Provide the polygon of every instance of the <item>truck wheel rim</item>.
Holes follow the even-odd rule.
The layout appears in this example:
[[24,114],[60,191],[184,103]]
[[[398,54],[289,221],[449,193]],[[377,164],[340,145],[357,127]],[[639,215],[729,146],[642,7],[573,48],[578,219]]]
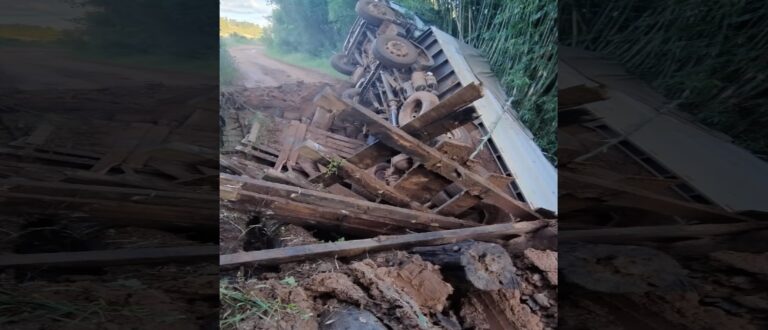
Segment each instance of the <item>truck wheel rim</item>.
[[392,40],[387,42],[385,48],[387,52],[394,56],[398,57],[403,58],[407,57],[409,55],[409,51],[407,45],[400,41],[396,40]]

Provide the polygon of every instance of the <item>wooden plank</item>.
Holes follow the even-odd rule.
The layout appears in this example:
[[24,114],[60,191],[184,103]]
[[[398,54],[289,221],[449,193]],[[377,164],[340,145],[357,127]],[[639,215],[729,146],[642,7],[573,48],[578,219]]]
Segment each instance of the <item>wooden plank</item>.
[[71,267],[84,266],[88,267],[99,266],[110,266],[117,265],[179,262],[198,261],[202,259],[211,258],[219,254],[219,247],[215,246],[189,246],[154,248],[123,249],[90,251],[29,254],[10,254],[0,255],[0,267],[17,267],[21,266],[32,267],[46,266],[51,267],[59,266],[64,267]]
[[265,171],[263,178],[263,180],[282,184],[286,184],[307,189],[318,189],[305,178],[301,176],[294,172],[281,172],[270,168]]
[[287,163],[288,168],[292,168],[296,165],[299,155],[298,149],[306,139],[308,125],[299,122],[297,131],[295,136],[293,142]]
[[120,164],[131,154],[150,126],[146,124],[132,124],[131,127],[117,132],[113,137],[112,146],[109,153],[98,161],[90,170],[93,172],[103,174],[110,170],[111,168]]
[[257,265],[274,265],[326,257],[350,257],[370,252],[398,249],[403,249],[415,246],[421,246],[451,244],[470,239],[477,240],[486,240],[504,238],[521,235],[535,231],[547,225],[547,221],[542,220],[528,222],[499,224],[472,228],[390,236],[380,236],[375,238],[307,245],[256,251],[242,252],[220,256],[220,265],[229,266],[247,263]]
[[278,158],[268,154],[255,150],[249,146],[237,146],[236,145],[235,150],[240,151],[246,154],[254,157],[259,158],[275,163],[277,163],[278,159]]
[[477,197],[470,194],[466,191],[464,191],[453,197],[447,202],[434,210],[435,213],[447,216],[457,216],[480,202],[481,200]]
[[425,212],[371,202],[354,198],[346,197],[318,191],[258,180],[246,177],[221,174],[220,179],[220,195],[223,200],[237,202],[243,194],[250,193],[251,197],[245,199],[258,202],[262,195],[280,198],[320,207],[332,205],[335,213],[343,217],[352,214],[364,214],[369,217],[374,217],[383,221],[389,221],[386,219],[394,219],[399,226],[411,228],[428,228],[434,230],[449,228],[473,227],[478,225],[477,223]]
[[489,173],[486,178],[493,184],[500,188],[500,189],[505,190],[509,189],[509,186],[514,179],[514,178],[507,176],[494,173]]
[[294,136],[298,130],[298,126],[299,122],[295,121],[291,121],[290,125],[282,136],[283,143],[281,147],[279,155],[275,164],[274,169],[280,171],[287,161],[292,149],[294,142]]
[[442,135],[452,131],[478,119],[479,115],[474,107],[466,107],[447,115],[442,120],[429,124],[417,131],[408,133],[422,141],[428,141]]
[[341,196],[362,200],[366,200],[365,198],[361,196],[349,189],[339,184],[335,184],[325,188],[325,190],[333,194],[339,195]]
[[337,173],[350,182],[364,189],[378,198],[384,200],[397,206],[406,207],[417,210],[428,211],[427,208],[407,197],[366,171],[359,168],[333,154],[329,153],[325,148],[312,141],[307,141],[298,148],[302,156],[317,162],[324,166],[328,167],[333,164]]
[[249,130],[249,132],[243,140],[242,142],[248,144],[253,145],[257,143],[261,126],[259,122],[257,121],[253,121]]
[[393,186],[393,189],[401,192],[418,203],[424,204],[430,201],[434,195],[446,188],[450,183],[450,181],[424,168],[421,164],[418,164],[407,171]]
[[336,96],[333,90],[329,87],[325,87],[322,91],[315,96],[313,100],[313,104],[317,106],[334,112],[338,112],[346,108],[346,104],[340,101]]
[[235,188],[223,187],[221,191],[221,196],[231,208],[246,211],[266,210],[281,222],[307,227],[320,227],[333,232],[367,237],[384,234],[400,234],[409,230],[417,231],[437,230],[418,223],[414,224],[404,220],[369,215],[362,213],[349,211],[335,207],[313,205],[299,202],[286,198],[258,194],[245,191],[239,191]]
[[460,164],[465,163],[469,159],[471,154],[475,150],[472,146],[462,143],[455,141],[444,139],[438,143],[435,147],[436,150],[453,160]]
[[314,114],[310,122],[311,127],[315,127],[321,130],[329,130],[333,122],[333,111],[326,109],[322,107],[316,107]]
[[366,123],[371,132],[383,142],[393,148],[414,158],[414,160],[424,164],[426,168],[461,186],[471,194],[498,206],[517,218],[525,220],[541,218],[525,204],[513,198],[481,176],[471,171],[452,160],[444,156],[439,152],[416,139],[402,130],[394,127],[371,111],[356,103],[347,103],[356,110],[357,117]]
[[163,142],[170,132],[170,128],[163,126],[151,126],[138,144],[137,150],[130,154],[124,163],[133,168],[138,168],[143,167],[147,160],[149,159],[150,155],[142,152],[142,148],[147,148],[161,144]]
[[348,144],[356,146],[362,145],[366,144],[362,141],[358,140],[341,135],[318,129],[314,127],[310,127],[309,130],[312,133],[326,136],[333,139],[348,143]]

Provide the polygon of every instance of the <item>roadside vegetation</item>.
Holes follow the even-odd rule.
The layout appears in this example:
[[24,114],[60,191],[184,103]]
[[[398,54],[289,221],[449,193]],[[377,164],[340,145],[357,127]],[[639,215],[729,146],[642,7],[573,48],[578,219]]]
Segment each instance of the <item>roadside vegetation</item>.
[[562,44],[599,52],[612,56],[627,66],[628,70],[649,82],[651,86],[677,105],[679,109],[691,114],[704,125],[730,135],[736,143],[763,157],[768,157],[768,136],[764,133],[768,122],[768,103],[763,96],[768,77],[764,74],[768,68],[765,51],[768,45],[768,7],[758,1],[713,2],[709,1],[683,0],[671,2],[658,0],[648,1],[626,0],[614,1],[604,5],[590,6],[593,0],[566,0],[560,2],[560,40]]

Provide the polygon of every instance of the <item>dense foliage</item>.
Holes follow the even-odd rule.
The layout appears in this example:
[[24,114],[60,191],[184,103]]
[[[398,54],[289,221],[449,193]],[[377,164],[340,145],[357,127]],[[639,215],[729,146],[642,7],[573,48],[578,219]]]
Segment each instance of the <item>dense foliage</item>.
[[218,40],[218,2],[212,1],[164,0],[166,1],[146,0],[125,1],[121,0],[72,0],[75,5],[86,6],[91,9],[80,21],[82,29],[76,40],[84,47],[101,51],[123,54],[154,54],[193,58],[215,58]]
[[320,57],[326,57],[338,48],[343,41],[347,31],[354,20],[354,7],[355,1],[345,0],[271,0],[270,2],[276,6],[272,14],[272,27],[269,31],[270,35],[268,39],[273,45],[286,52],[298,52]]
[[768,155],[768,134],[764,134],[768,121],[768,102],[764,98],[768,65],[766,58],[768,46],[768,8],[763,1],[635,0],[623,0],[607,2],[592,0],[566,0],[560,2],[560,20],[561,40],[563,44],[600,52],[613,56],[626,65],[630,71],[650,82],[652,86],[678,105],[679,109],[692,114],[702,123],[732,136],[737,143],[759,154]]
[[231,19],[222,16],[219,20],[219,32],[220,36],[240,35],[241,36],[252,39],[257,39],[262,37],[264,31],[262,27],[257,24]]

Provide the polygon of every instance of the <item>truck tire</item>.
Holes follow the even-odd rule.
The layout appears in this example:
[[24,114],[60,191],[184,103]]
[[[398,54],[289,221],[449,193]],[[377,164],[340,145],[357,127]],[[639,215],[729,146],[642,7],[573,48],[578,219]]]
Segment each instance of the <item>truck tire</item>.
[[368,23],[374,26],[379,26],[385,21],[394,21],[396,17],[394,10],[384,3],[382,2],[370,0],[359,0],[355,6],[355,10],[358,15]]
[[382,35],[377,38],[374,43],[372,52],[375,58],[381,62],[386,67],[399,69],[406,68],[416,63],[418,55],[418,49],[408,40],[401,37],[389,35]]
[[356,67],[355,65],[349,63],[345,55],[343,54],[334,54],[331,58],[331,66],[337,71],[342,74],[346,75],[350,75],[355,71]]
[[418,91],[409,96],[403,104],[398,114],[398,122],[399,126],[403,126],[408,122],[412,120],[424,112],[430,109],[434,106],[439,103],[439,98],[430,92],[422,91]]

